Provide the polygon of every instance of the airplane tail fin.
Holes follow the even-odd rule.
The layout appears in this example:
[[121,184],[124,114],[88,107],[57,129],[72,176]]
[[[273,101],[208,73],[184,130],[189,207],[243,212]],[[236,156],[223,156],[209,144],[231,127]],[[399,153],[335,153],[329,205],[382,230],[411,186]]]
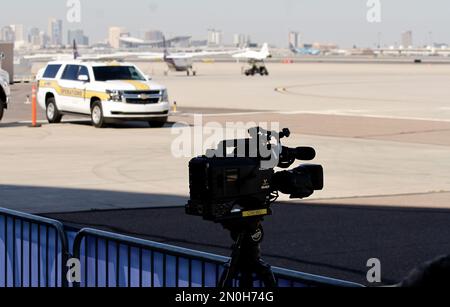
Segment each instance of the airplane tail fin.
[[168,49],[167,48],[167,44],[165,36],[163,36],[163,40],[164,56],[164,60],[166,60],[169,55]]
[[268,43],[264,43],[262,49],[261,48],[261,53],[267,57],[270,57],[268,58],[272,57],[271,53],[270,52]]
[[76,40],[73,40],[73,56],[74,60],[77,60],[80,56],[80,54],[79,54],[77,45]]

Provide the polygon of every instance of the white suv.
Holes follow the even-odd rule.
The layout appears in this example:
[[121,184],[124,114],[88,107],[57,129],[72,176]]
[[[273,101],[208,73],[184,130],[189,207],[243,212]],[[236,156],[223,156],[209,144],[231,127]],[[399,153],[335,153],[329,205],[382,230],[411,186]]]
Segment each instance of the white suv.
[[40,106],[45,109],[49,123],[59,123],[65,114],[90,115],[93,125],[99,129],[109,123],[119,120],[147,121],[152,127],[162,127],[167,121],[170,107],[167,89],[151,81],[133,64],[112,62],[108,63],[101,62],[61,61],[59,62],[51,62],[43,69],[39,73],[37,77],[38,85],[37,99]]
[[[0,68],[0,120],[2,119],[4,114],[4,110],[7,109],[10,97],[10,86],[9,88],[10,81],[9,74],[5,71]],[[0,54],[0,61],[4,58],[4,54]]]

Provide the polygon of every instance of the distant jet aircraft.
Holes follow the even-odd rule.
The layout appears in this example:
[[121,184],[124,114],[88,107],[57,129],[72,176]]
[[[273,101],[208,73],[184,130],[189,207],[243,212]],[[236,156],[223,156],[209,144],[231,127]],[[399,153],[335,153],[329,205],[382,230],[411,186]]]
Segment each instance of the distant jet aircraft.
[[321,51],[317,49],[310,47],[297,48],[290,44],[290,49],[294,54],[309,55],[314,55],[312,56],[320,55],[321,53]]
[[263,76],[265,75],[269,75],[268,71],[265,64],[265,60],[272,57],[267,43],[265,43],[260,51],[256,51],[248,49],[244,50],[245,51],[235,53],[232,57],[236,59],[246,59],[251,67],[243,72],[247,76],[252,76],[258,73]]

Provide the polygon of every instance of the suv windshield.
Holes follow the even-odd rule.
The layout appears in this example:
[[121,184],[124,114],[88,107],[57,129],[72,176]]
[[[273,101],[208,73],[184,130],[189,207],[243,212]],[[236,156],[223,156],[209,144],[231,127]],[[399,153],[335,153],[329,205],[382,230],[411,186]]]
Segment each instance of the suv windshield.
[[135,67],[131,66],[101,66],[99,67],[93,67],[94,74],[96,81],[101,81],[122,80],[126,80],[147,81],[144,77]]

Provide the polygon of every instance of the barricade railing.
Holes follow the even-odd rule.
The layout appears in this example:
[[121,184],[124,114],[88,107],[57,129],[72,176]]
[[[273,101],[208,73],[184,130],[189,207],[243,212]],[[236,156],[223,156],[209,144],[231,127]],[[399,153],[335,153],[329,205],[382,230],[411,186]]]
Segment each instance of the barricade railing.
[[[84,229],[78,232],[74,229],[64,230],[63,224],[57,221],[37,216],[0,208],[0,287],[65,287],[69,286],[82,287],[216,287],[226,264],[229,258],[192,250],[144,240],[128,236],[91,229]],[[277,268],[273,268],[279,287],[361,287],[359,284]],[[67,264],[70,257],[79,260],[81,282],[72,284],[67,281]],[[255,287],[262,286],[261,281],[255,280]]]
[[67,286],[66,271],[66,264],[69,257],[67,238],[62,224],[58,221],[6,209],[0,208],[0,287],[63,287]]
[[[74,285],[81,287],[216,287],[219,281],[225,264],[229,259],[224,257],[144,240],[126,236],[92,229],[83,229],[77,235],[74,241],[73,251],[74,257],[80,260],[81,268],[81,282]],[[357,284],[278,268],[273,268],[280,287],[362,287]],[[255,286],[262,285],[260,281],[255,280]]]

